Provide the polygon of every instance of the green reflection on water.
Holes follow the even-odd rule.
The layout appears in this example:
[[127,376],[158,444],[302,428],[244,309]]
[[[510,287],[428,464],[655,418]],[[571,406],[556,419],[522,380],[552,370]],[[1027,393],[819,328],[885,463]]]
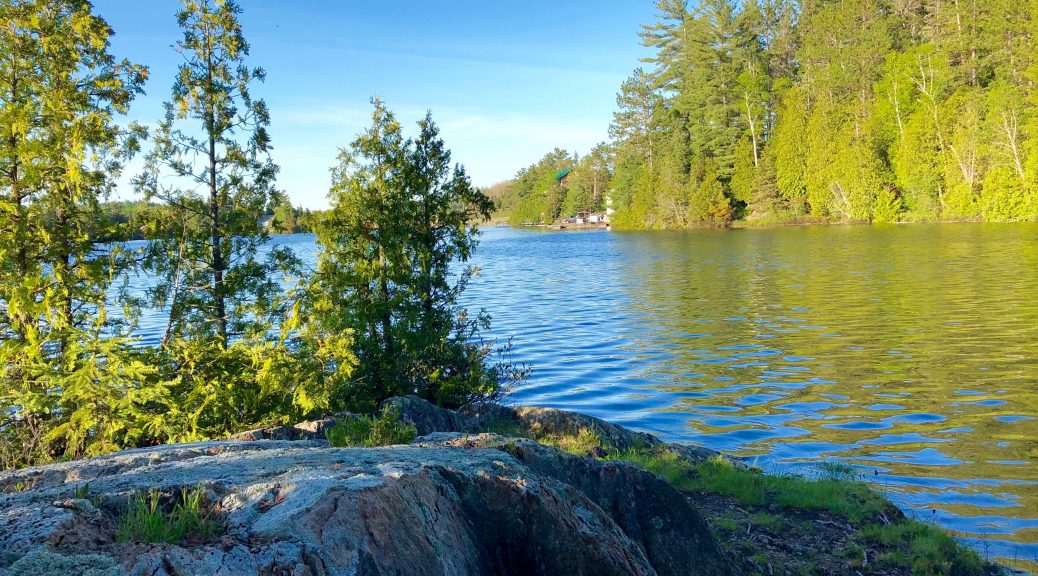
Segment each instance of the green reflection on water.
[[763,454],[791,461],[834,455],[860,465],[907,506],[932,506],[945,524],[955,529],[957,517],[996,516],[993,531],[1012,541],[1034,543],[1038,512],[1038,303],[1038,225],[952,225],[885,227],[823,227],[621,235],[627,288],[633,310],[652,319],[654,340],[677,346],[644,377],[661,383],[653,387],[685,394],[674,409],[692,413],[691,430],[711,443],[748,455]]

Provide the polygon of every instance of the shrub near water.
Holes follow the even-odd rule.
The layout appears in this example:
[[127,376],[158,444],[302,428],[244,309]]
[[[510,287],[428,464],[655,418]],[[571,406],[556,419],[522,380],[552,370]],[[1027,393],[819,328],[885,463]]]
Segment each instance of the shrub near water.
[[910,520],[889,525],[869,525],[862,530],[862,538],[868,543],[881,546],[886,549],[879,559],[880,564],[911,567],[913,574],[926,575],[941,575],[946,574],[961,575],[984,574],[984,562],[974,553],[959,546],[952,537],[938,528],[916,521]]
[[400,411],[386,407],[377,415],[353,417],[343,419],[333,427],[326,430],[326,437],[331,445],[337,447],[372,447],[411,443],[417,434],[417,429],[413,424],[400,421]]
[[[694,465],[670,450],[651,450],[641,449],[609,454],[609,459],[628,461],[659,476],[681,491],[696,491],[724,495],[749,508],[777,506],[784,509],[828,512],[847,519],[859,529],[857,541],[881,552],[876,565],[886,568],[900,568],[921,576],[953,575],[958,576],[980,576],[988,573],[984,561],[974,552],[958,544],[950,535],[938,528],[910,519],[894,515],[895,510],[892,504],[862,482],[854,481],[850,469],[844,465],[829,463],[822,464],[822,477],[816,480],[790,475],[772,475],[734,465],[720,456]],[[759,527],[777,526],[776,515],[758,511],[751,516],[751,522]],[[735,526],[729,522],[725,529]]]

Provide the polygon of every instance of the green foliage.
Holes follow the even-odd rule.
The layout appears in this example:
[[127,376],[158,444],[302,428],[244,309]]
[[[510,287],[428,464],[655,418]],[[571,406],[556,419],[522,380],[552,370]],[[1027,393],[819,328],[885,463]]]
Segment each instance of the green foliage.
[[331,445],[337,447],[373,447],[411,443],[417,434],[417,429],[413,423],[400,421],[400,412],[386,405],[378,415],[347,417],[341,420],[334,426],[326,430],[326,437]]
[[[612,125],[610,194],[616,227],[653,229],[725,224],[735,217],[756,223],[813,220],[885,223],[907,221],[962,220],[1009,221],[1038,219],[1038,96],[1034,87],[1038,66],[1033,43],[1035,11],[1024,3],[977,3],[970,8],[952,0],[938,0],[909,8],[888,0],[825,2],[707,0],[695,3],[657,0],[657,22],[643,26],[641,43],[651,50],[649,71],[638,68],[620,87]],[[510,211],[512,223],[548,221],[557,211],[559,193],[546,182],[530,187],[529,168],[517,176],[523,200]],[[587,202],[584,190],[566,193],[565,213]],[[706,164],[712,177],[703,179]]]
[[457,302],[474,270],[466,266],[455,272],[451,266],[466,263],[477,243],[476,222],[488,219],[493,206],[489,198],[472,186],[463,167],[450,165],[450,156],[430,116],[419,122],[419,136],[406,141],[394,116],[376,99],[371,127],[340,153],[338,165],[333,169],[332,208],[319,226],[318,243],[323,251],[306,299],[307,321],[316,335],[353,334],[357,364],[354,379],[342,399],[348,407],[368,412],[390,396],[412,394],[449,407],[496,394],[501,374],[487,361],[492,348],[479,336],[490,324],[485,312],[471,315]]
[[536,435],[535,438],[539,443],[555,447],[572,454],[581,456],[585,456],[592,452],[594,448],[604,448],[605,446],[601,438],[594,430],[587,428],[581,428],[577,434],[558,434]]
[[0,269],[0,414],[0,465],[11,466],[29,465],[60,455],[75,457],[109,444],[119,434],[106,414],[99,415],[97,428],[82,424],[84,417],[136,375],[123,327],[108,319],[106,298],[116,276],[133,262],[123,249],[98,250],[92,239],[113,236],[101,217],[100,203],[110,192],[126,160],[135,152],[140,131],[138,126],[120,127],[116,119],[127,112],[129,104],[142,90],[148,69],[109,54],[110,27],[85,2],[1,0],[0,5],[0,106]]
[[556,176],[561,170],[573,167],[575,160],[566,150],[554,149],[536,163],[519,171],[509,191],[508,203],[514,206],[509,216],[509,222],[513,225],[520,225],[526,223],[550,223],[559,217],[562,212],[563,205],[569,190],[556,180]]
[[903,207],[902,200],[893,189],[888,187],[882,189],[877,193],[872,220],[875,223],[892,223],[900,221],[901,212]]
[[[147,361],[157,371],[136,400],[142,407],[137,426],[143,436],[131,445],[150,442],[192,441],[222,437],[241,429],[255,426],[284,424],[342,408],[341,399],[350,382],[356,361],[352,349],[352,341],[348,333],[324,336],[304,330],[278,340],[235,341],[225,348],[214,341],[174,340],[167,345],[147,351]],[[282,326],[284,333],[293,332],[298,318],[292,315]]]
[[[0,102],[0,355],[0,467],[11,468],[161,442],[219,437],[246,427],[292,421],[341,408],[356,363],[350,331],[320,333],[304,322],[299,294],[281,292],[279,273],[294,273],[294,259],[275,249],[267,260],[257,256],[267,234],[258,222],[268,208],[284,199],[272,189],[277,167],[269,160],[268,113],[262,101],[251,98],[248,88],[264,74],[243,64],[247,51],[235,3],[187,0],[177,17],[185,35],[175,48],[183,57],[164,116],[153,135],[154,147],[136,184],[147,196],[143,202],[103,203],[145,131],[134,125],[120,129],[115,120],[141,90],[148,70],[108,54],[110,30],[86,2],[0,0],[0,90],[6,95]],[[127,337],[143,305],[163,308],[169,315],[162,346],[147,347]],[[126,284],[140,263],[160,281],[144,299],[129,295]],[[111,242],[140,236],[152,239],[141,254]],[[109,295],[122,306],[119,322],[109,319]],[[202,183],[206,195],[193,192]]]
[[724,194],[724,186],[720,180],[715,163],[711,161],[705,163],[701,176],[694,173],[690,185],[691,190],[688,195],[688,222],[705,223],[721,226],[727,226],[735,216],[730,199]]
[[268,206],[275,200],[274,181],[278,168],[270,159],[269,112],[263,100],[252,98],[250,87],[266,78],[264,69],[247,67],[248,46],[237,18],[242,12],[234,1],[186,0],[176,17],[184,36],[173,47],[182,57],[164,113],[152,137],[154,147],[147,157],[146,170],[135,179],[136,188],[148,199],[163,202],[169,209],[155,216],[163,219],[145,228],[174,232],[152,238],[146,250],[146,267],[160,280],[149,294],[155,307],[168,307],[169,313],[164,342],[173,338],[214,339],[227,346],[232,336],[264,333],[282,313],[278,275],[294,262],[287,250],[270,250],[268,258],[259,258],[259,247],[267,240],[267,230],[260,224]]
[[205,487],[200,485],[192,489],[182,489],[177,500],[167,512],[162,502],[162,493],[157,489],[150,490],[146,495],[140,494],[131,498],[124,516],[120,519],[116,538],[118,542],[145,543],[178,543],[187,538],[202,541],[212,538],[217,535],[221,525],[208,508]]
[[605,206],[605,198],[610,185],[611,173],[611,151],[606,143],[600,143],[593,148],[589,154],[579,159],[573,169],[567,176],[565,187],[567,192],[561,210],[560,215],[564,217],[572,216],[581,211],[602,212]]
[[939,528],[912,520],[906,520],[886,525],[873,523],[862,530],[861,536],[864,541],[876,545],[881,545],[887,549],[879,558],[879,565],[900,567],[911,570],[913,575],[928,576],[960,575],[965,576],[988,574],[985,564],[976,553],[957,544],[951,536]]
[[70,574],[75,574],[79,576],[119,576],[124,574],[123,568],[112,558],[93,554],[75,554],[69,555],[54,553],[39,548],[30,552],[12,564],[8,573],[12,576],[66,576]]

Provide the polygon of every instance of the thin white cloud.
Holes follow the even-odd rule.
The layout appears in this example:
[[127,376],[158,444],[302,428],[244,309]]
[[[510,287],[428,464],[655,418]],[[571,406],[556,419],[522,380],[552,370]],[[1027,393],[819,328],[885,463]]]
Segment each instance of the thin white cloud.
[[[478,185],[488,185],[511,177],[519,170],[555,147],[584,152],[607,137],[605,124],[513,112],[502,114],[493,114],[478,110],[446,107],[432,109],[432,114],[456,162],[464,164]],[[281,132],[290,134],[296,149],[302,141],[307,143],[305,150],[291,155],[293,161],[313,157],[313,147],[319,143],[332,149],[318,155],[334,158],[334,149],[345,145],[370,122],[370,106],[324,104],[304,106],[273,111]],[[405,133],[413,133],[413,123],[425,114],[426,108],[405,105],[392,108],[405,127]],[[341,139],[333,142],[330,133]]]
[[[485,186],[513,177],[518,170],[534,162],[555,147],[584,152],[607,137],[603,126],[519,113],[496,115],[474,110],[443,108],[433,110],[433,114],[455,162],[463,164],[476,185]],[[343,147],[370,122],[370,107],[325,105],[274,111],[280,131],[291,138],[291,143],[282,142],[275,150],[275,159],[282,167],[279,184],[295,202],[314,209],[326,206],[326,192],[330,183],[329,168],[334,162],[338,148]],[[407,134],[414,134],[413,122],[425,115],[425,109],[412,106],[399,106],[394,109]]]

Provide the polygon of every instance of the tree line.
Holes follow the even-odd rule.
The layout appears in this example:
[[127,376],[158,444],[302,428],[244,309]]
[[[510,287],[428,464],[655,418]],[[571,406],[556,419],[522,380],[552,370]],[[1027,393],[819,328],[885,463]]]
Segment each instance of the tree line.
[[[169,210],[165,204],[143,200],[121,200],[101,202],[100,216],[104,222],[100,229],[108,229],[112,233],[110,238],[94,238],[100,242],[109,241],[113,238],[124,240],[140,240],[156,236],[172,236],[176,229],[172,225],[162,228],[154,226],[155,222],[171,221],[162,214]],[[315,233],[317,224],[324,211],[293,206],[284,196],[273,200],[264,213],[261,221],[266,229],[273,234]],[[153,225],[146,230],[148,224]]]
[[[151,444],[218,437],[243,428],[288,422],[341,409],[372,411],[388,396],[412,393],[451,407],[496,394],[510,367],[490,363],[491,346],[480,335],[490,321],[484,313],[470,314],[457,303],[471,272],[464,267],[476,243],[474,222],[486,220],[493,206],[452,159],[430,116],[421,121],[410,139],[385,105],[375,100],[371,127],[340,151],[329,196],[332,209],[313,218],[320,250],[316,269],[307,269],[291,251],[264,246],[270,231],[264,216],[297,218],[276,186],[278,167],[271,159],[270,110],[253,92],[265,79],[264,69],[248,64],[249,47],[239,22],[240,8],[231,0],[184,0],[176,18],[183,35],[172,47],[181,57],[162,119],[150,127],[120,122],[148,78],[148,68],[110,53],[111,28],[84,0],[0,0],[0,437],[0,467],[9,468]],[[108,200],[128,158],[143,152],[144,168],[132,181],[145,200],[114,212]],[[160,344],[149,347],[133,336],[136,318],[147,308],[162,310],[167,317]],[[128,282],[140,274],[155,280],[145,295],[133,295]],[[121,243],[136,234],[148,242]]]
[[[750,222],[833,222],[1017,221],[1038,219],[1038,4],[1001,0],[749,0],[657,0],[657,22],[642,27],[641,41],[654,54],[621,85],[608,142],[595,148],[606,150],[607,188],[614,210],[613,225],[630,228],[670,228]],[[569,191],[542,178],[545,169],[563,165],[578,168],[586,161],[556,150],[519,174],[503,204],[516,222],[559,213]],[[583,183],[574,205],[602,210],[603,201],[587,194]]]

